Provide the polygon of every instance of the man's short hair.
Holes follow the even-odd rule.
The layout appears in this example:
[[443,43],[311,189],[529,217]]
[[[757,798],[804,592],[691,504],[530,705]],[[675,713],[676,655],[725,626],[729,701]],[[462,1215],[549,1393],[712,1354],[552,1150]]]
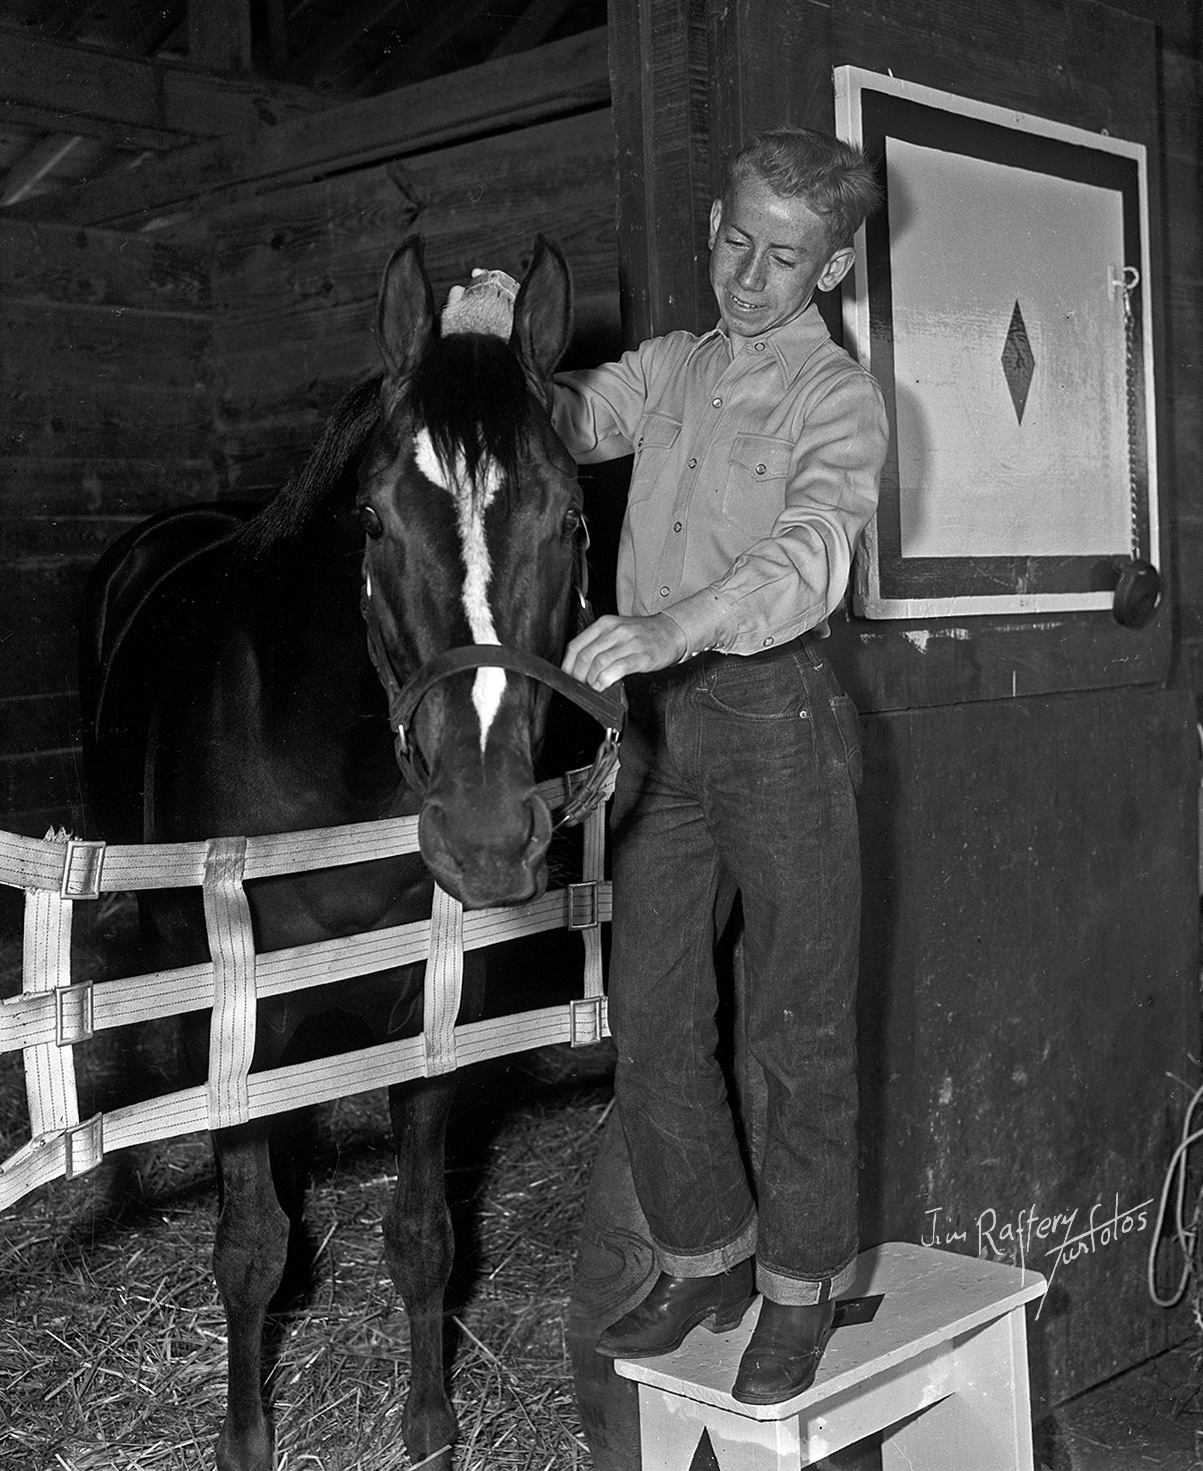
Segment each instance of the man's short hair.
[[780,127],[757,134],[732,161],[728,171],[727,190],[750,176],[760,177],[777,195],[801,198],[827,225],[829,249],[832,253],[850,246],[863,220],[881,204],[882,192],[872,167],[859,148],[826,133],[804,128]]

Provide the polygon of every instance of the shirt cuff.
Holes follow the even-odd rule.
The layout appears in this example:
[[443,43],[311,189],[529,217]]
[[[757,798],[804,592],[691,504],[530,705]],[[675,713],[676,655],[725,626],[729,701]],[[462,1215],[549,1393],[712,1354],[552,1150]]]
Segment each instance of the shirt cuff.
[[682,661],[696,654],[720,647],[723,628],[729,618],[729,610],[725,602],[710,588],[704,588],[668,608],[660,610],[675,622],[685,636],[686,648]]

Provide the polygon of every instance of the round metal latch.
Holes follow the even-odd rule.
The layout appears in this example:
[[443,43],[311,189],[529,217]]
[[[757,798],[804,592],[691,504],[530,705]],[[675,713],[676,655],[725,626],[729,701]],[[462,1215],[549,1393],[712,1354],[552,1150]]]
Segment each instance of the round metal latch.
[[1147,561],[1136,559],[1118,559],[1115,564],[1118,578],[1113,597],[1113,616],[1120,625],[1134,629],[1142,629],[1151,622],[1159,606],[1162,586],[1160,574],[1154,566]]

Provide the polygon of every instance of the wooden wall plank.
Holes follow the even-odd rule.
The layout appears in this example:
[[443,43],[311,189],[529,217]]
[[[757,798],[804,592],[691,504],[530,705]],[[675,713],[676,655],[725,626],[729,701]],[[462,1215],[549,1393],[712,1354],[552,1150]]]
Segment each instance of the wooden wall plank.
[[181,457],[179,453],[143,460],[128,456],[131,446],[126,435],[121,445],[122,455],[106,457],[98,454],[60,455],[0,455],[0,514],[8,516],[33,513],[66,515],[86,511],[150,515],[172,503],[214,498],[218,492],[209,438],[204,445],[204,456]]
[[25,28],[3,25],[0,31],[0,119],[14,123],[38,120],[45,131],[67,131],[102,137],[119,146],[164,148],[174,140],[244,133],[298,114],[328,109],[330,99],[308,89],[256,78],[246,81],[184,65],[120,56],[44,37]]
[[153,235],[128,235],[97,231],[82,232],[71,227],[4,220],[0,222],[0,259],[3,263],[3,293],[6,300],[39,301],[62,307],[99,307],[196,316],[207,323],[209,315],[207,246],[201,241],[164,241]]
[[146,395],[191,397],[204,390],[208,373],[199,359],[208,341],[206,324],[196,319],[133,312],[62,309],[40,303],[31,305],[19,301],[6,304],[5,318],[0,322],[0,349],[5,353],[5,369],[14,391],[14,402],[69,390],[80,401],[93,392],[123,386]]
[[605,30],[601,29],[549,44],[525,54],[483,64],[380,96],[332,107],[319,117],[286,119],[275,126],[180,150],[125,173],[34,200],[27,207],[41,218],[55,218],[80,223],[133,225],[162,214],[202,215],[227,199],[290,183],[311,181],[327,173],[409,155],[466,138],[479,137],[608,104]]

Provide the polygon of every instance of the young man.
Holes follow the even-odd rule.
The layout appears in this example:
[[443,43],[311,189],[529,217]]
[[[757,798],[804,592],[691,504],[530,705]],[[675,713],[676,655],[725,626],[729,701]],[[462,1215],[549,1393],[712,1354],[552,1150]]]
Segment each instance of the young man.
[[[614,912],[609,1015],[618,1053],[616,1092],[640,1204],[649,1224],[662,1271],[645,1300],[601,1335],[599,1353],[633,1358],[671,1351],[697,1323],[734,1327],[759,1288],[765,1300],[733,1391],[745,1403],[778,1403],[809,1386],[830,1330],[834,1297],[848,1284],[856,1252],[855,1011],[860,881],[855,797],[860,765],[857,715],[822,657],[821,640],[846,588],[856,540],[874,510],[888,427],[876,382],[830,341],[812,293],[834,288],[852,266],[852,235],[879,198],[872,172],[856,150],[822,133],[782,128],[759,136],[737,157],[710,217],[710,277],[722,321],[710,334],[671,333],[596,369],[558,375],[555,426],[579,463],[636,454],[618,564],[618,617],[603,617],[570,644],[563,667],[599,690],[624,678],[631,707],[613,812]],[[767,1119],[754,1188],[747,1179],[718,1061],[713,946],[716,895],[738,885],[745,920],[745,1046],[767,1089]]]

